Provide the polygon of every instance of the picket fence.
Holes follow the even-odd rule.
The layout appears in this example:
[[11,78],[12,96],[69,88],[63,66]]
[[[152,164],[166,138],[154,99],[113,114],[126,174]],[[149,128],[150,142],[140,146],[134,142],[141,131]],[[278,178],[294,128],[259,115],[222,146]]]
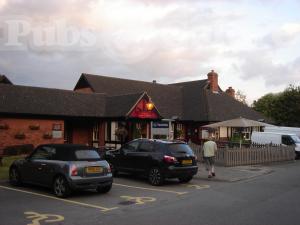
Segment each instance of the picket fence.
[[[270,146],[255,146],[236,148],[228,148],[230,147],[218,148],[216,156],[216,165],[229,166],[252,165],[259,164],[263,164],[275,162],[288,161],[293,161],[295,158],[295,151],[294,147],[290,146],[287,147],[283,146]],[[190,142],[189,144],[191,148],[192,148],[198,159],[198,161],[203,161],[203,150],[202,146]]]

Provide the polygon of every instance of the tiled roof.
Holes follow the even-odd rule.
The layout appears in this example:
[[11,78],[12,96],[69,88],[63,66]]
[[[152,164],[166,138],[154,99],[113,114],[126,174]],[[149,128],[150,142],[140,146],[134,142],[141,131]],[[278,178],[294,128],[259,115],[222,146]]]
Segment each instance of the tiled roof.
[[105,95],[101,94],[87,94],[70,91],[55,89],[31,87],[15,85],[10,85],[0,84],[0,113],[15,114],[40,115],[86,117],[103,117],[105,112]]
[[12,85],[13,84],[5,75],[1,75],[0,73],[0,84],[8,84]]
[[121,95],[125,95],[135,93],[141,93],[145,92],[149,95],[161,114],[162,117],[167,118],[172,118],[173,116],[182,117],[182,96],[180,88],[173,86],[155,83],[117,78],[87,74],[82,74],[82,75],[75,88],[75,89],[83,83],[88,84],[92,89],[94,91],[98,93],[104,93],[110,96]]

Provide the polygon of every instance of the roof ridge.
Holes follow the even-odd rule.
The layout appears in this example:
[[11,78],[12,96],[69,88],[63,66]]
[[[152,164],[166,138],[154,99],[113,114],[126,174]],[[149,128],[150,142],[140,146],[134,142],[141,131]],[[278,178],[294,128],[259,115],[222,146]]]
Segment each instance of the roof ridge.
[[183,82],[171,83],[167,85],[174,85],[185,84],[194,83],[207,81],[209,79],[203,79],[201,80],[186,81]]
[[117,80],[124,80],[132,82],[144,83],[156,85],[168,86],[170,84],[154,83],[150,81],[144,81],[132,79],[124,78],[117,77],[113,77],[105,75],[98,75],[94,74],[82,73],[83,76],[99,77],[107,78]]
[[[36,89],[43,90],[58,91],[72,93],[82,95],[108,95],[104,93],[95,93],[97,92],[90,93],[80,92],[71,90],[55,88],[45,87],[28,86],[24,85],[12,85],[14,86],[9,85],[10,88],[15,88],[19,87],[23,88]],[[0,86],[9,86],[6,84],[1,84],[0,82]]]
[[147,92],[132,92],[134,93],[129,93],[117,95],[110,95],[106,96],[109,98],[110,97],[118,97],[123,96],[138,95],[142,95]]

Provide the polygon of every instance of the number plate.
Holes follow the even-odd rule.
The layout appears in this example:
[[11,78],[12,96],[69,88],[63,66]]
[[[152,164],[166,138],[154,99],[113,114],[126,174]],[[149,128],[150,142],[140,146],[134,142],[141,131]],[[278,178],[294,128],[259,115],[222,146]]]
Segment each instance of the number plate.
[[101,167],[87,167],[86,169],[86,173],[92,174],[95,173],[103,173],[103,168]]
[[192,164],[192,160],[182,160],[182,165],[188,165]]

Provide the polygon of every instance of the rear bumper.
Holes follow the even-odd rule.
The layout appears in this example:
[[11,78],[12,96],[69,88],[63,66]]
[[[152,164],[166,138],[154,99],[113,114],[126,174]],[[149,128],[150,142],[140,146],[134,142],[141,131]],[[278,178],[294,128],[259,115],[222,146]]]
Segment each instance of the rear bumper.
[[180,177],[193,176],[197,174],[198,170],[198,166],[195,166],[181,167],[170,166],[166,168],[165,173],[165,177],[168,178],[176,178]]
[[80,190],[81,189],[94,189],[98,187],[111,185],[113,181],[113,178],[111,173],[104,176],[98,177],[73,177],[69,178],[69,184],[72,189]]

